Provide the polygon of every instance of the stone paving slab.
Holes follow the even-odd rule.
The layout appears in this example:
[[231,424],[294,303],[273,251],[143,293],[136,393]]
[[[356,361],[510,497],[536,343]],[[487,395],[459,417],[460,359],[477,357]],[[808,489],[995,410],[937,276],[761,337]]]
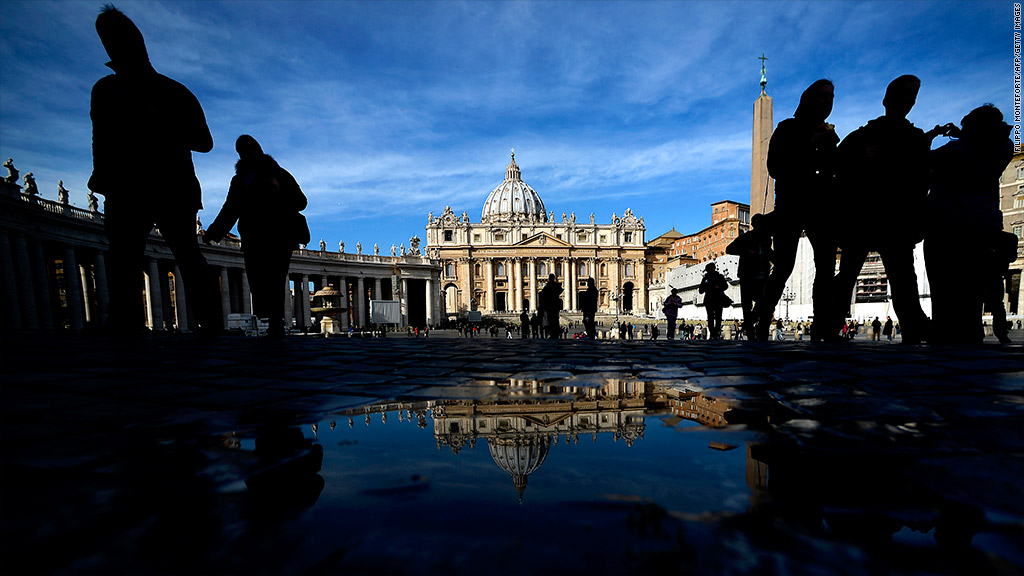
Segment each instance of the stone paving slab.
[[[556,341],[489,339],[285,339],[282,343],[230,336],[207,342],[185,336],[156,336],[130,342],[66,335],[31,335],[3,341],[0,371],[0,567],[5,573],[272,573],[285,572],[411,573],[417,561],[449,568],[445,573],[471,573],[489,558],[488,573],[536,573],[545,557],[554,566],[626,573],[673,572],[725,574],[754,573],[769,565],[777,573],[877,573],[872,567],[900,574],[1023,574],[1024,529],[1024,349],[1020,345],[947,348],[858,341],[838,346],[807,343]],[[246,511],[259,497],[242,482],[259,463],[245,450],[234,452],[195,476],[193,460],[240,431],[349,418],[353,410],[382,402],[517,400],[502,390],[512,380],[593,389],[613,380],[709,396],[735,405],[724,428],[679,427],[688,437],[699,431],[726,451],[745,444],[772,469],[771,493],[741,515],[680,516],[649,502],[564,502],[544,510],[525,524],[563,527],[545,538],[464,529],[474,522],[467,511],[435,510],[428,505],[413,515],[453,515],[437,532],[416,532],[397,542],[383,532],[360,535],[338,528],[339,548],[274,557],[263,536],[286,537],[292,519],[281,509],[253,524]],[[585,550],[618,534],[632,552],[610,561],[588,560]],[[957,560],[936,561],[911,541],[910,524],[942,541],[935,557],[957,549]],[[880,535],[891,524],[905,529],[880,540],[865,540],[868,519],[874,518]],[[533,552],[535,562],[492,563],[509,551]],[[406,515],[403,502],[384,499],[380,513]],[[173,545],[182,557],[163,566],[152,563]],[[181,517],[200,504],[218,519]],[[557,389],[540,395],[554,402],[571,398]],[[820,535],[821,518],[834,529],[828,539]]]

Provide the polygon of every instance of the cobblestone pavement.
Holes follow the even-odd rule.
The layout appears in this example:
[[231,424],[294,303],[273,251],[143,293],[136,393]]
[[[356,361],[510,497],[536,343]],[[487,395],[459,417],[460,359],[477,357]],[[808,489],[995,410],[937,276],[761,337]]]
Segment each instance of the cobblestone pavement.
[[[439,338],[325,339],[290,337],[281,342],[231,337],[205,342],[187,336],[158,336],[127,342],[57,334],[4,340],[0,418],[0,569],[5,573],[159,573],[182,574],[456,573],[911,574],[1024,574],[1024,349],[1020,345],[947,348],[862,341],[837,346],[808,343],[556,341]],[[347,444],[323,441],[326,422],[344,419],[376,405],[406,407],[433,400],[475,401],[496,394],[495,382],[525,381],[582,390],[608,380],[640,383],[648,398],[648,467],[685,458],[672,444],[658,447],[650,417],[671,426],[680,420],[652,398],[704,396],[729,406],[720,425],[703,428],[702,449],[737,450],[745,504],[696,511],[676,509],[666,494],[716,489],[713,481],[677,485],[643,467],[617,497],[600,499],[567,493],[546,505],[468,507],[437,485],[421,490],[415,475],[405,484],[375,486],[360,493],[373,504],[325,495],[345,483],[320,462]],[[378,463],[401,467],[387,451],[405,441],[398,437],[379,452]],[[310,423],[320,423],[320,436],[310,435]]]

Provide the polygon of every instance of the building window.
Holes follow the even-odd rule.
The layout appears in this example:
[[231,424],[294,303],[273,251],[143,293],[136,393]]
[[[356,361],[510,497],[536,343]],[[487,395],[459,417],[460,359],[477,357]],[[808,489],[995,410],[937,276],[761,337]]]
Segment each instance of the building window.
[[453,241],[453,231],[451,230],[445,230],[444,233],[444,241],[449,242]]
[[607,236],[603,234],[601,235],[600,236],[600,241],[602,244],[606,244],[607,242]]
[[495,267],[495,272],[498,277],[501,277],[505,276],[505,267],[503,263],[499,262],[498,262]]
[[475,275],[479,277],[481,274],[481,264],[477,263],[474,268]]
[[504,234],[502,233],[495,233],[494,238],[496,243],[497,242],[503,242],[505,238]]
[[584,277],[588,275],[588,267],[586,263],[579,263],[578,270],[578,272],[579,276]]
[[579,235],[578,233],[577,241],[580,242],[584,242],[588,239],[585,233],[580,233]]
[[1017,180],[1024,179],[1024,167],[1018,167],[1016,171],[1016,176]]
[[624,232],[624,241],[628,243],[633,241],[632,240],[632,232]]
[[625,266],[625,274],[628,278],[633,276],[633,267],[631,263],[627,263]]
[[473,240],[475,243],[479,243],[481,240],[481,235],[479,234],[474,234],[473,236]]
[[450,262],[448,262],[445,266],[445,275],[450,278],[455,276],[455,273],[454,264]]
[[1014,234],[1019,238],[1017,239],[1024,239],[1024,226],[1020,225],[1016,225],[1015,227],[1014,225],[1012,230]]
[[547,274],[547,268],[546,263],[542,262],[540,262],[538,270],[538,274],[541,276],[546,276]]
[[601,277],[606,277],[607,275],[607,265],[603,262],[600,267],[600,273]]

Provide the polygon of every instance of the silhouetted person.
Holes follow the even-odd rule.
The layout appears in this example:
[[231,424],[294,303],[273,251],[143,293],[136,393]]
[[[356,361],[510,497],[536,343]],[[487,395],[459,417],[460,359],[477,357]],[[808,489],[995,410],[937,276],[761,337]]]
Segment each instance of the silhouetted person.
[[699,293],[705,294],[704,304],[708,317],[708,327],[710,334],[709,339],[719,339],[721,335],[722,317],[722,309],[730,302],[725,294],[728,284],[724,276],[718,272],[714,263],[708,263],[705,268],[705,272],[698,289]]
[[[767,340],[775,310],[794,267],[801,233],[806,233],[813,249],[815,272],[812,294],[815,318],[821,318],[830,307],[837,251],[838,235],[832,217],[835,213],[835,168],[836,146],[840,142],[833,125],[825,122],[833,108],[834,87],[831,81],[823,79],[815,82],[803,92],[793,118],[781,121],[771,138],[767,159],[768,172],[776,181],[776,207],[772,214],[772,236],[774,240],[774,266],[765,284],[764,293],[757,305],[758,323],[756,334],[758,339]],[[812,340],[821,340],[821,335],[812,333]]]
[[579,295],[580,304],[579,305],[582,312],[582,319],[588,339],[596,339],[596,327],[595,318],[598,307],[598,292],[593,278],[587,278],[587,289]]
[[[891,289],[893,305],[903,325],[903,342],[914,344],[926,339],[927,319],[920,305],[913,251],[915,244],[923,239],[923,218],[914,217],[924,205],[928,189],[928,155],[931,138],[905,118],[916,102],[920,79],[906,74],[888,84],[883,103],[886,113],[848,135],[838,147],[838,176],[848,210],[858,225],[841,239],[840,269],[835,281],[835,302],[828,316],[828,334],[836,333],[846,314],[859,273],[868,253],[876,250],[881,257]],[[899,224],[893,225],[884,220],[869,217],[880,210],[901,216]],[[816,315],[815,325],[823,324]]]
[[872,328],[872,341],[880,341],[881,337],[882,324],[877,315],[871,324]]
[[737,275],[740,281],[741,303],[743,314],[743,331],[749,340],[756,340],[755,326],[758,320],[755,305],[762,300],[766,281],[770,273],[773,255],[771,234],[767,223],[771,217],[758,213],[751,218],[752,229],[746,233],[741,235],[726,248],[726,253],[739,256]]
[[[974,109],[963,118],[961,131],[952,127],[948,132],[959,137],[931,152],[931,187],[927,201],[927,228],[925,243],[925,259],[931,287],[934,329],[931,341],[954,343],[980,343],[984,337],[982,315],[986,291],[999,294],[992,305],[1002,309],[1002,276],[1009,262],[1000,254],[1000,238],[1003,233],[1003,217],[1000,207],[999,177],[1013,156],[1013,144],[1009,137],[1011,127],[1004,123],[1002,113],[991,104]],[[952,266],[952,261],[967,265]]]
[[561,284],[557,280],[555,274],[551,273],[547,282],[538,295],[540,311],[542,315],[542,322],[546,329],[549,338],[556,339],[560,337],[561,333],[559,322],[559,312],[561,308],[561,300],[559,297],[563,290]]
[[210,242],[220,241],[237,222],[248,279],[256,316],[268,319],[268,336],[278,338],[284,336],[284,288],[292,252],[298,247],[301,231],[295,229],[296,214],[307,206],[307,200],[294,178],[270,156],[265,154],[259,144],[251,135],[241,135],[235,143],[239,157],[226,199],[218,215],[207,231],[203,241]]
[[214,334],[223,328],[218,284],[199,249],[195,227],[198,210],[202,208],[201,187],[195,174],[191,152],[209,152],[214,144],[201,105],[187,87],[156,72],[151,65],[142,34],[128,17],[108,4],[96,19],[96,30],[111,60],[106,65],[116,72],[99,80],[93,87],[91,99],[94,168],[88,184],[90,189],[105,196],[105,229],[109,247],[107,262],[109,297],[108,329],[130,333],[140,328],[143,314],[142,287],[144,252],[148,237],[155,224],[171,249],[182,275],[189,306],[202,331]]
[[531,321],[529,313],[525,310],[520,314],[521,330],[521,337],[524,339],[529,338],[531,333]]
[[672,288],[670,296],[664,301],[662,312],[666,315],[667,326],[667,333],[666,335],[668,340],[673,340],[675,336],[677,319],[679,310],[683,305],[682,299],[678,295],[678,288]]

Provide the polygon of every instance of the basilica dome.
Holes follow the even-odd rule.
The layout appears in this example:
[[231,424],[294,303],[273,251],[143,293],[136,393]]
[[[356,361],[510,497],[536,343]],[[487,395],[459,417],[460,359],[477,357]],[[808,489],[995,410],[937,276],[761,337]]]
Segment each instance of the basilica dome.
[[547,217],[544,205],[538,194],[522,180],[520,170],[515,161],[513,151],[511,161],[506,170],[505,180],[490,193],[483,206],[481,222],[517,220],[538,221],[546,221]]
[[522,436],[507,438],[488,438],[488,447],[490,454],[499,467],[509,473],[513,480],[513,484],[519,495],[520,502],[527,484],[527,477],[544,463],[550,449],[550,438],[546,436]]

